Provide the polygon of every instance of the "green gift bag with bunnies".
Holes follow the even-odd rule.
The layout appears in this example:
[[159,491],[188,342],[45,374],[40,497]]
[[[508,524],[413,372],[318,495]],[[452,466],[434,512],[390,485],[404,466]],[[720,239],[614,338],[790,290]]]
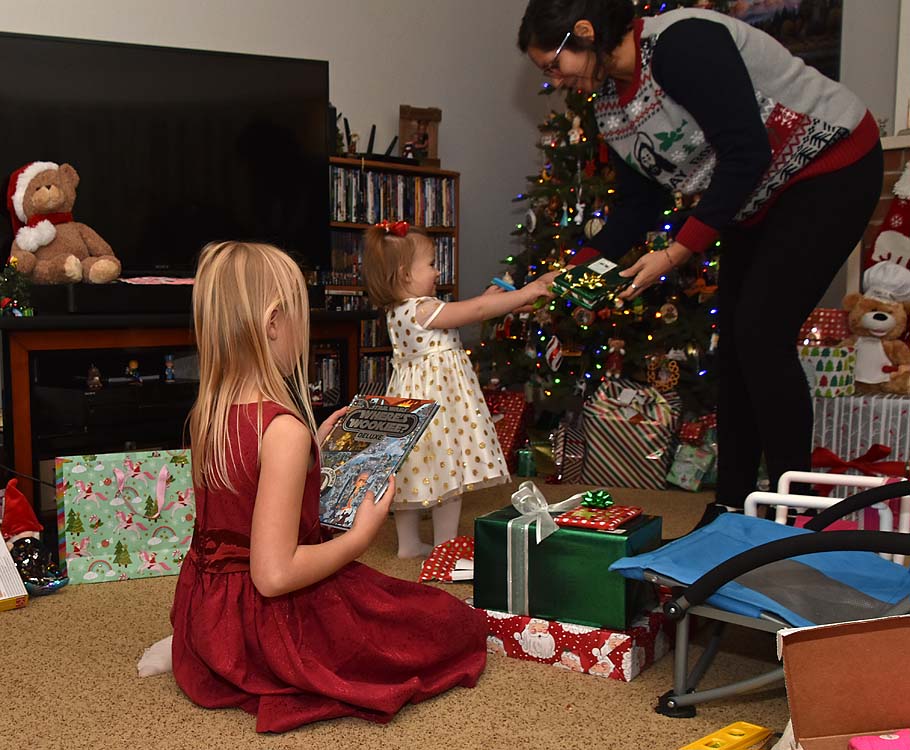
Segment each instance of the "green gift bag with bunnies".
[[178,574],[192,537],[195,511],[189,450],[165,451],[154,451],[59,457],[55,460],[60,558],[72,583],[91,583]]

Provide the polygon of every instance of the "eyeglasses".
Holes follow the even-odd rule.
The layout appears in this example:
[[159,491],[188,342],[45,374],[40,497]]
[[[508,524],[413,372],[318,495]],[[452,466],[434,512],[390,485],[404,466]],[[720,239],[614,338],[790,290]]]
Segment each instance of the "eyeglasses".
[[542,68],[542,73],[544,77],[551,77],[555,74],[559,73],[559,65],[558,63],[559,57],[572,33],[571,31],[567,32],[562,41],[557,48],[554,56],[548,64]]

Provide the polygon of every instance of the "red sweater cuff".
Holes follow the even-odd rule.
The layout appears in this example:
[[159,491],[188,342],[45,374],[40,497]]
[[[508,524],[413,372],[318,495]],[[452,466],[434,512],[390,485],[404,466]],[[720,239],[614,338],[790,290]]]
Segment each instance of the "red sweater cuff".
[[694,217],[690,217],[686,221],[675,237],[675,241],[681,244],[692,252],[703,252],[716,242],[719,236],[719,232],[715,229],[705,224]]
[[596,249],[588,246],[582,246],[569,260],[569,262],[574,265],[581,265],[597,258],[601,255]]

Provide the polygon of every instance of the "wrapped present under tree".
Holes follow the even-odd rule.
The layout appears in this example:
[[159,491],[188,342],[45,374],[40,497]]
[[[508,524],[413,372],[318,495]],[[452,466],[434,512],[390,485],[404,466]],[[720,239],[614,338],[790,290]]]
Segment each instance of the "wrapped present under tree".
[[606,486],[651,489],[663,489],[666,485],[666,476],[670,466],[681,407],[679,399],[673,391],[662,393],[655,388],[630,380],[618,379],[605,381],[583,408],[586,452],[582,474],[582,483]]
[[528,438],[527,430],[532,407],[526,400],[522,392],[485,389],[483,395],[492,417],[498,438],[510,472],[516,473],[518,469],[518,459],[517,452],[519,448],[523,447]]
[[655,548],[661,540],[661,518],[642,515],[623,526],[619,534],[587,529],[557,527],[550,514],[568,511],[580,504],[583,494],[549,506],[542,494],[531,482],[523,482],[513,497],[513,505],[475,518],[474,598],[477,607],[598,627],[625,628],[631,619],[650,605],[654,592],[650,584],[630,581],[607,570],[611,562],[622,557]]
[[546,664],[576,672],[628,682],[668,652],[670,643],[664,614],[658,609],[640,615],[624,630],[601,629],[570,623],[505,613],[500,611],[483,609],[488,625],[487,650],[491,653]]

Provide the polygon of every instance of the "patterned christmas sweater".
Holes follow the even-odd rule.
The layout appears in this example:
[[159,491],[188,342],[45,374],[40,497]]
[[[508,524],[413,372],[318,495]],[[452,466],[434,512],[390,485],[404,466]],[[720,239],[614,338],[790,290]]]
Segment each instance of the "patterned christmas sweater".
[[738,222],[757,223],[782,190],[800,180],[829,172],[853,163],[871,150],[879,138],[876,123],[861,101],[845,87],[808,66],[769,35],[726,15],[706,10],[686,9],[634,21],[637,54],[635,78],[626,85],[608,78],[594,103],[599,130],[610,149],[610,160],[618,175],[620,200],[615,204],[605,227],[574,258],[580,264],[600,253],[613,258],[620,256],[648,230],[656,227],[668,191],[701,198],[675,239],[697,253],[714,244],[722,228]]

